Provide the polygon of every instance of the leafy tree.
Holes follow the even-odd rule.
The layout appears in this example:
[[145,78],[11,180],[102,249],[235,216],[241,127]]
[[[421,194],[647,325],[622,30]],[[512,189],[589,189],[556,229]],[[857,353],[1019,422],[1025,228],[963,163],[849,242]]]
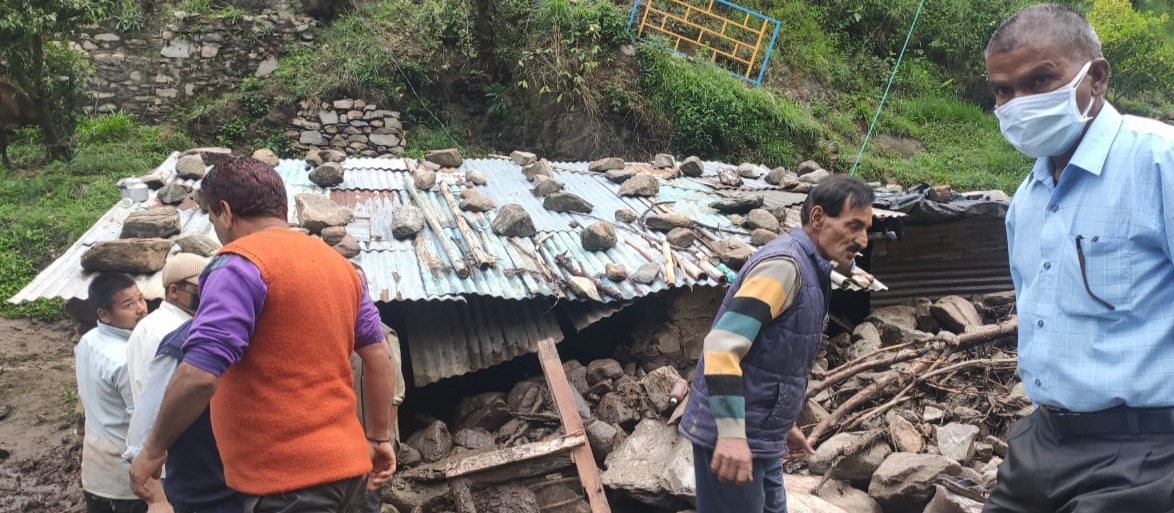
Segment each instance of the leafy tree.
[[0,75],[27,95],[36,109],[37,123],[51,159],[68,155],[68,141],[72,134],[78,113],[85,102],[85,81],[90,68],[84,57],[64,44],[73,28],[102,19],[121,0],[0,0],[0,70]]
[[1093,0],[1087,16],[1101,39],[1104,54],[1111,64],[1111,86],[1109,90],[1109,100],[1115,102],[1121,98],[1136,100],[1158,97],[1168,100],[1173,98],[1168,85],[1174,82],[1174,47],[1166,41],[1166,32],[1169,15],[1135,11],[1129,0]]

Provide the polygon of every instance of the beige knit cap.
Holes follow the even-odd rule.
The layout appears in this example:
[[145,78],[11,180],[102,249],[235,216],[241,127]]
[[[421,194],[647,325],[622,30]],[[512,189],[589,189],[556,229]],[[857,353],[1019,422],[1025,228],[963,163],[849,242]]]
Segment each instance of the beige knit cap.
[[163,288],[167,288],[172,284],[184,281],[194,284],[198,284],[198,277],[208,263],[209,259],[193,253],[180,253],[175,255],[167,261],[162,271]]

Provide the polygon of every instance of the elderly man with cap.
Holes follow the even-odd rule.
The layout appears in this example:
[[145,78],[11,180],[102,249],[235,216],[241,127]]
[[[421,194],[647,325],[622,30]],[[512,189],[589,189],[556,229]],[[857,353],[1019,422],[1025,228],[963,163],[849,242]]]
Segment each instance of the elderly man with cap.
[[162,339],[194,315],[199,303],[198,280],[200,274],[208,262],[207,258],[191,253],[178,253],[167,261],[162,271],[162,282],[164,290],[164,298],[159,308],[142,319],[132,333],[127,344],[127,362],[133,399],[137,402],[143,391],[143,386],[147,377],[147,369],[157,350]]

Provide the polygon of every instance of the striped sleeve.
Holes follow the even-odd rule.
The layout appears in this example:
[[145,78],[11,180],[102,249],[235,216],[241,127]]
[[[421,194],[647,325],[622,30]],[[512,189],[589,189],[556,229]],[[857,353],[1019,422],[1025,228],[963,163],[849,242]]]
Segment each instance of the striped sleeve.
[[719,438],[745,438],[745,402],[740,361],[747,353],[763,325],[776,318],[792,304],[794,292],[799,289],[799,275],[796,263],[789,258],[779,257],[762,261],[747,273],[728,306],[704,340],[704,378],[709,391],[710,406],[716,422]]

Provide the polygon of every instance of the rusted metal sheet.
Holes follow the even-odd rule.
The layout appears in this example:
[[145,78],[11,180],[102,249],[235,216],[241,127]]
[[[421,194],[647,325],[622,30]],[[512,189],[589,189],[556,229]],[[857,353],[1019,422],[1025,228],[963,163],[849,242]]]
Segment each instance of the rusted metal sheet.
[[871,303],[874,307],[905,303],[919,297],[934,299],[947,295],[967,295],[1012,290],[1013,286],[1010,275],[1004,221],[996,218],[974,218],[933,225],[911,225],[904,228],[903,241],[875,241],[871,257],[871,273],[884,279],[890,290],[871,294]]

